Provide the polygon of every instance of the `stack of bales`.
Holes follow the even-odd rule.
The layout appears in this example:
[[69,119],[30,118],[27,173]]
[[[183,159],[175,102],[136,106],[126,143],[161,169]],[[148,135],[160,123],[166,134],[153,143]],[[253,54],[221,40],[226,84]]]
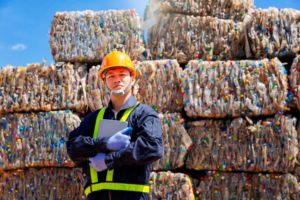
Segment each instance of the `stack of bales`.
[[74,164],[69,158],[66,152],[66,143],[69,132],[78,126],[81,120],[77,115],[73,114],[70,110],[83,115],[87,114],[88,108],[89,91],[87,85],[89,79],[87,63],[101,62],[103,55],[114,49],[124,50],[135,59],[143,49],[139,19],[134,10],[127,11],[112,11],[94,12],[90,11],[57,13],[54,17],[51,29],[50,40],[52,51],[56,64],[48,66],[41,64],[31,64],[25,67],[15,67],[7,66],[0,70],[0,111],[1,115],[0,128],[1,137],[0,142],[0,166],[1,176],[0,183],[1,187],[0,192],[1,199],[79,199],[83,198],[83,178],[79,169],[74,168]]
[[[59,61],[55,66],[47,66],[36,64],[21,68],[4,68],[1,72],[1,102],[3,102],[2,113],[13,112],[46,111],[51,112],[34,114],[28,113],[12,115],[8,114],[0,121],[3,125],[2,137],[3,155],[0,160],[4,170],[13,170],[3,172],[3,179],[1,179],[3,198],[27,197],[28,190],[42,190],[38,186],[40,180],[44,179],[48,169],[56,177],[47,182],[50,195],[60,183],[59,180],[67,176],[70,182],[77,181],[73,184],[76,188],[82,181],[82,177],[77,173],[79,169],[54,168],[58,167],[75,167],[66,154],[65,142],[70,131],[80,124],[79,117],[71,115],[69,122],[61,111],[55,112],[50,110],[71,109],[82,114],[86,114],[88,110],[94,111],[108,104],[108,97],[103,83],[98,76],[99,64],[105,54],[114,49],[125,51],[134,59],[139,57],[140,52],[143,48],[141,41],[141,31],[138,17],[134,11],[103,11],[97,12],[86,11],[82,12],[57,13],[54,18],[51,29],[50,40],[54,60]],[[183,120],[180,113],[183,109],[182,96],[180,92],[180,78],[182,70],[176,60],[135,62],[139,74],[134,92],[138,100],[152,106],[160,113],[165,141],[165,156],[153,165],[153,170],[178,168],[183,167],[188,148],[191,144],[191,140],[183,126]],[[66,190],[67,194],[56,193],[54,198],[63,199],[83,198],[77,195],[83,188]],[[32,184],[33,188],[26,188],[16,182],[19,178],[26,184]],[[13,75],[11,71],[21,71],[24,78],[19,81],[20,73]],[[23,167],[39,167],[36,172],[31,168],[22,172]],[[30,197],[34,198],[40,193],[36,191]],[[16,95],[12,96],[12,89],[16,88]],[[31,179],[37,181],[33,183],[28,183]],[[64,111],[68,116],[72,112]],[[24,79],[25,84],[18,83]],[[91,63],[96,65],[88,68]],[[63,62],[75,62],[74,64]],[[6,186],[4,182],[10,182]],[[13,110],[11,104],[15,105]],[[33,177],[28,179],[24,177]]]
[[[143,45],[141,24],[136,12],[132,10],[116,11],[112,10],[104,11],[61,12],[54,15],[50,35],[50,44],[56,64],[48,66],[41,64],[32,64],[25,67],[6,67],[0,70],[0,199],[83,199],[83,178],[81,172],[68,157],[65,144],[69,132],[79,125],[81,119],[75,113],[83,115],[107,105],[109,98],[104,85],[97,75],[103,56],[114,49],[124,51],[131,57],[138,72],[134,93],[138,101],[151,105],[158,113],[162,123],[164,144],[164,153],[161,159],[152,164],[150,199],[243,199],[270,198],[299,199],[300,189],[298,184],[300,155],[299,150],[300,128],[296,129],[297,119],[285,114],[288,109],[286,102],[287,98],[292,101],[292,108],[299,108],[299,57],[293,62],[288,85],[287,73],[280,61],[276,58],[269,60],[265,58],[294,54],[299,51],[299,11],[288,9],[279,10],[272,8],[264,10],[253,10],[253,0],[206,1],[202,0],[151,0],[147,14],[149,19],[145,25],[153,24],[148,30],[148,47],[153,58],[158,59],[145,61],[141,53],[145,50]],[[184,71],[179,65],[186,65]],[[253,58],[260,60],[247,60]]]
[[75,199],[82,196],[82,190],[81,186],[82,180],[76,168],[72,169],[74,164],[67,155],[65,143],[68,137],[68,133],[79,125],[80,121],[80,117],[71,111],[84,114],[87,110],[87,103],[85,86],[87,73],[87,69],[85,65],[59,64],[47,66],[35,63],[36,64],[30,64],[25,67],[18,67],[6,66],[0,70],[0,99],[1,103],[0,110],[0,199]]
[[[299,147],[296,125],[297,119],[283,114],[288,110],[286,102],[289,88],[286,71],[282,63],[276,58],[269,60],[265,58],[294,54],[299,51],[299,11],[288,9],[279,10],[272,8],[264,10],[253,10],[253,1],[199,1],[152,0],[148,9],[148,24],[155,23],[148,29],[148,42],[153,58],[176,58],[180,64],[188,63],[182,73],[181,85],[184,109],[187,116],[187,131],[193,143],[189,151],[184,167],[193,178],[193,188],[197,199],[260,198],[274,198],[281,197],[298,199],[300,190],[294,173],[296,164]],[[165,181],[167,177],[151,175],[159,183],[166,185],[167,189],[160,191],[176,191],[177,184],[170,184]],[[227,11],[239,9],[241,15],[233,14]],[[170,194],[166,193],[160,194],[162,198],[167,198]],[[244,60],[247,58],[255,58],[261,60]],[[295,88],[298,83],[294,77]],[[207,173],[201,176],[199,171]]]

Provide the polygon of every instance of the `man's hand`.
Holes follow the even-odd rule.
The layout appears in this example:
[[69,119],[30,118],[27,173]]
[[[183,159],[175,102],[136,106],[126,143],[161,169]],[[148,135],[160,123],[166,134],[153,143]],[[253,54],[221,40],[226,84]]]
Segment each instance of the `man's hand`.
[[116,151],[120,150],[127,147],[130,143],[130,138],[132,137],[128,136],[132,133],[132,128],[130,127],[128,127],[116,133],[108,139],[107,143],[107,147],[109,150]]
[[89,158],[90,163],[90,167],[91,166],[99,172],[106,170],[107,168],[105,161],[105,154],[103,153],[98,153],[95,157]]

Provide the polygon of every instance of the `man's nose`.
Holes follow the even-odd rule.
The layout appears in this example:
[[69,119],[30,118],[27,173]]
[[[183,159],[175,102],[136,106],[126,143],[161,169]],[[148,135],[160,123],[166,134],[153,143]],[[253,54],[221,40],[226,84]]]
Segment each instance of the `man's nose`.
[[116,76],[115,77],[114,81],[117,82],[121,82],[122,77],[118,75]]

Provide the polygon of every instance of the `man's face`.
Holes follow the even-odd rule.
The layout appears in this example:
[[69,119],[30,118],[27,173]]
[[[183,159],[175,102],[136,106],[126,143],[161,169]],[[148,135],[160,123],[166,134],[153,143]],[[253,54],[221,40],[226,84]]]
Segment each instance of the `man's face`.
[[130,72],[128,69],[121,67],[116,67],[118,68],[108,69],[105,75],[105,81],[107,86],[109,90],[125,90],[125,88],[131,83],[130,79],[131,80]]

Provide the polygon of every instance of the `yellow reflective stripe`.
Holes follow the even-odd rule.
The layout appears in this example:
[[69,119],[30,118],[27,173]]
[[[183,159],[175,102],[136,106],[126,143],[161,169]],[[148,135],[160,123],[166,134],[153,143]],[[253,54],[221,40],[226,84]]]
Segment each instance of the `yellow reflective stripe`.
[[[106,108],[102,108],[97,115],[96,122],[93,135],[93,139],[96,139],[98,136],[98,131],[100,122],[103,118],[105,111]],[[98,176],[97,172],[94,168],[90,167],[90,171],[91,181],[93,183],[97,183],[98,181]]]
[[107,170],[106,181],[112,181],[113,180],[113,176],[114,170],[113,169],[111,170]]
[[149,185],[132,184],[122,183],[118,183],[102,182],[104,183],[99,183],[93,184],[85,189],[85,193],[86,197],[92,192],[103,190],[113,190],[124,191],[139,192],[148,193],[150,192],[150,188]]
[[131,107],[126,110],[120,120],[121,121],[126,121],[130,114],[135,108],[139,103],[138,101],[136,105]]
[[96,170],[92,167],[90,167],[90,171],[91,181],[93,183],[97,183],[98,181],[98,175]]
[[99,112],[97,116],[94,130],[93,137],[95,140],[98,136],[98,131],[100,123],[100,122],[103,118],[106,108],[102,108]]

